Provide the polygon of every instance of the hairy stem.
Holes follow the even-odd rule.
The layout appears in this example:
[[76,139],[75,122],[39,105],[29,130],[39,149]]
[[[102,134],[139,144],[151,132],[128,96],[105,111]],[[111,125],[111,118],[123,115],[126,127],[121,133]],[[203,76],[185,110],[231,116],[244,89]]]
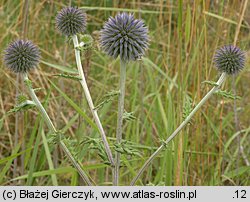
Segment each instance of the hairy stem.
[[[53,133],[57,133],[57,131],[51,120],[46,111],[39,100],[35,93],[34,89],[32,88],[30,80],[28,78],[27,74],[23,74],[23,79],[25,83],[31,97],[36,106],[40,112],[48,127]],[[92,184],[89,179],[87,175],[84,171],[79,164],[72,155],[63,141],[64,140],[60,140],[60,145],[68,158],[69,158],[71,162],[77,170],[80,175],[87,185],[91,186]]]
[[[117,125],[116,134],[116,143],[119,145],[121,143],[122,137],[122,130],[123,120],[124,106],[125,90],[126,72],[126,62],[121,60],[120,65],[120,91],[118,105]],[[114,177],[113,181],[113,185],[115,185],[115,186],[119,185],[119,177],[120,159],[120,153],[116,151],[115,162]]]
[[89,90],[87,84],[83,70],[82,63],[81,65],[80,51],[77,49],[79,46],[77,35],[74,35],[72,36],[75,50],[75,56],[78,70],[80,78],[81,78],[80,82],[84,91],[85,95],[86,98],[91,111],[97,126],[101,135],[102,139],[105,149],[107,155],[111,166],[114,166],[114,162],[111,150],[105,133],[102,125],[99,118],[97,111],[94,106]]
[[215,85],[203,98],[196,106],[188,116],[179,126],[166,140],[149,158],[144,164],[137,174],[133,179],[130,184],[132,186],[134,185],[141,175],[154,159],[166,146],[183,128],[187,125],[193,116],[206,101],[217,91],[225,80],[226,78],[226,73],[222,73],[220,77],[216,83],[216,87]]

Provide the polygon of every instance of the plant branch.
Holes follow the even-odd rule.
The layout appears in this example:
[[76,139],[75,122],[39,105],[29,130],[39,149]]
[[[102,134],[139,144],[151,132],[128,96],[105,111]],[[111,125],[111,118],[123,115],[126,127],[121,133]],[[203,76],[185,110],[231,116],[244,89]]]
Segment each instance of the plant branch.
[[[23,74],[23,79],[26,86],[32,99],[36,105],[36,106],[40,112],[48,127],[53,133],[58,134],[58,133],[49,116],[36,95],[34,90],[31,85],[32,85],[30,80],[28,78],[27,74]],[[63,140],[60,139],[60,144],[67,157],[69,158],[74,166],[77,170],[80,175],[87,185],[91,186],[92,184],[89,179],[87,175],[84,171],[79,164],[72,155],[63,141]]]
[[132,180],[130,185],[133,186],[139,178],[141,175],[149,165],[155,158],[166,146],[183,128],[187,125],[193,116],[204,103],[218,90],[226,78],[226,73],[222,73],[220,77],[216,83],[216,87],[215,85],[203,98],[196,106],[191,112],[188,116],[179,126],[167,139],[149,158],[144,164],[137,174]]
[[114,162],[111,150],[105,133],[99,118],[97,111],[94,106],[89,90],[87,84],[84,74],[81,62],[80,53],[81,52],[77,49],[79,46],[77,35],[74,35],[72,36],[75,50],[75,56],[78,70],[80,78],[81,78],[80,82],[84,91],[85,95],[86,98],[91,111],[97,126],[101,135],[102,139],[105,149],[107,155],[111,166],[114,166]]

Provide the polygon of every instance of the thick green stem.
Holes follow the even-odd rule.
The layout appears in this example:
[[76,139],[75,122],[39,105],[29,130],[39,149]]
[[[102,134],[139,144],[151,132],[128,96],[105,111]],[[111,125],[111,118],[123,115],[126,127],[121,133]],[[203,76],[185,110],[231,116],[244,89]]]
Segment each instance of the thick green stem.
[[[48,127],[53,133],[57,133],[57,131],[51,120],[46,111],[37,97],[33,88],[32,87],[31,82],[28,78],[27,74],[23,74],[23,79],[25,83],[31,97],[36,106],[40,112]],[[92,184],[89,179],[87,175],[84,171],[79,164],[72,155],[63,141],[64,140],[60,140],[60,144],[67,157],[69,158],[71,162],[77,170],[80,175],[87,185],[91,186]]]
[[84,74],[81,62],[80,53],[81,52],[77,49],[79,46],[78,39],[76,35],[73,35],[72,37],[74,45],[75,51],[75,56],[78,70],[80,78],[81,78],[80,82],[82,86],[83,90],[89,106],[95,121],[101,135],[104,146],[111,166],[114,166],[114,162],[111,150],[105,133],[102,125],[99,118],[97,111],[94,106],[89,90],[87,84]]
[[225,80],[226,78],[226,73],[222,73],[222,74],[216,83],[216,87],[215,85],[203,98],[196,106],[188,116],[179,126],[167,139],[149,158],[144,164],[132,181],[130,185],[133,186],[139,178],[141,175],[154,159],[165,147],[183,128],[187,125],[193,116],[204,103],[217,91]]
[[[121,60],[120,67],[120,92],[118,104],[118,111],[117,122],[116,137],[116,141],[118,145],[121,143],[122,138],[122,134],[123,128],[122,130],[123,122],[124,105],[125,91],[126,72],[126,62]],[[114,177],[113,181],[113,185],[117,186],[118,184],[119,186],[119,177],[120,159],[120,153],[116,151],[115,162]]]

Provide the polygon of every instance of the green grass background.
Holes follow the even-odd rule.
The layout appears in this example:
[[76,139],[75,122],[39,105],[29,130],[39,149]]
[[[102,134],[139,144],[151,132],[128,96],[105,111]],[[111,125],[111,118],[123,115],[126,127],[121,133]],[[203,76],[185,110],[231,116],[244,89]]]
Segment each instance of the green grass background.
[[[211,87],[201,82],[208,80],[216,81],[219,75],[213,66],[212,60],[215,50],[222,45],[233,43],[245,1],[235,0],[178,0],[174,1],[166,0],[125,0],[121,1],[109,0],[71,0],[72,5],[82,7],[86,10],[88,17],[87,34],[91,34],[95,40],[95,49],[89,57],[83,57],[83,62],[93,100],[96,106],[105,94],[113,90],[118,90],[119,78],[119,60],[112,60],[101,51],[98,42],[99,32],[106,20],[120,11],[134,12],[137,18],[141,17],[149,27],[150,47],[143,61],[130,63],[127,70],[125,108],[127,112],[134,112],[135,120],[125,122],[123,136],[139,155],[122,155],[122,167],[120,177],[120,185],[128,185],[147,158],[161,144],[161,140],[166,139],[182,121],[187,97],[191,98],[191,105],[195,106]],[[236,79],[237,95],[242,97],[237,103],[241,133],[237,132],[234,122],[233,100],[214,95],[193,118],[191,124],[184,129],[153,162],[140,179],[136,185],[250,185],[250,168],[238,150],[237,137],[240,137],[241,144],[248,161],[250,154],[250,118],[250,84],[249,61],[245,68]],[[65,132],[65,136],[79,144],[84,137],[99,138],[97,130],[90,125],[85,116],[92,118],[79,83],[72,80],[53,76],[62,73],[75,73],[76,69],[72,41],[68,42],[55,28],[55,17],[58,11],[65,6],[69,5],[70,1],[46,0],[30,0],[26,12],[25,0],[0,0],[0,41],[1,53],[12,40],[25,36],[40,47],[43,61],[37,71],[33,71],[30,76],[35,88],[42,88],[37,93],[57,128]],[[48,143],[48,129],[35,109],[4,116],[8,111],[14,107],[17,94],[26,90],[14,73],[8,72],[0,59],[0,185],[83,185],[76,171],[72,168],[60,149]],[[111,168],[104,164],[97,151],[81,144],[79,154],[82,165],[97,185],[112,185]],[[115,137],[117,106],[117,98],[99,110],[102,123],[112,145]],[[248,58],[249,54],[250,28],[250,3],[248,3],[237,39],[237,46],[245,50]],[[223,89],[232,90],[232,79],[228,78]],[[25,23],[25,14],[27,14],[27,22]]]

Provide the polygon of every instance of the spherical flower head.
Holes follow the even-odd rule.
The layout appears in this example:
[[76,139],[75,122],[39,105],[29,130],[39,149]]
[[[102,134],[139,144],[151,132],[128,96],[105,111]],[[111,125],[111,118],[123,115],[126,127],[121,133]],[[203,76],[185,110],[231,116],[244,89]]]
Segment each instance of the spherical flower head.
[[13,42],[9,44],[9,45],[5,50],[4,58],[4,62],[9,69],[16,73],[26,73],[37,66],[39,62],[40,58],[40,52],[37,46],[32,43],[31,41],[27,40],[17,40]]
[[86,28],[86,21],[87,17],[85,12],[80,9],[73,7],[67,7],[65,8],[64,8],[57,14],[56,19],[56,26],[61,33],[67,36],[71,36],[84,32]]
[[131,60],[135,60],[139,58],[145,54],[145,51],[148,47],[149,40],[148,33],[148,29],[142,20],[136,19],[134,18],[133,14],[129,14],[125,12],[119,13],[114,17],[110,17],[106,23],[101,31],[100,40],[100,44],[103,50],[110,56],[114,58],[120,57],[120,59],[126,62]]
[[246,59],[245,52],[242,51],[237,47],[231,45],[227,45],[218,49],[214,57],[214,62],[217,69],[221,72],[227,73],[228,75],[232,75],[236,74],[242,70],[244,68]]

